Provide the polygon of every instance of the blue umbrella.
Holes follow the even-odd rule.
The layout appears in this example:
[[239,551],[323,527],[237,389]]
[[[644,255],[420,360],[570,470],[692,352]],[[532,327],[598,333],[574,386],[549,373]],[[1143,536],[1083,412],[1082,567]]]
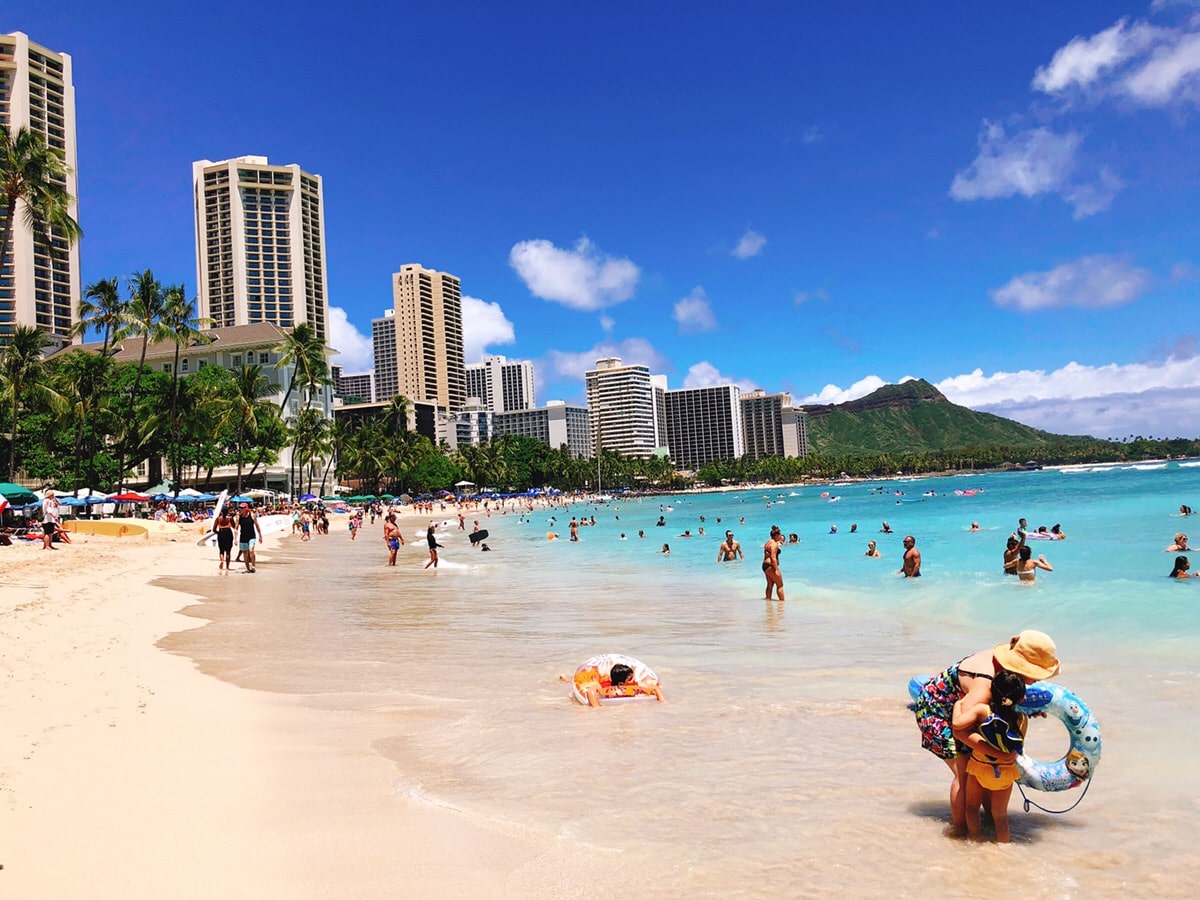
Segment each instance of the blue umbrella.
[[307,493],[300,495],[299,500],[302,501],[309,501],[318,499],[318,497],[311,493]]
[[216,495],[205,493],[203,493],[190,498],[192,502],[209,502],[214,501],[218,498]]
[[66,497],[60,500],[60,505],[71,507],[81,507],[86,505],[85,500],[81,498],[70,497]]
[[227,502],[232,503],[248,503],[253,504],[254,500],[252,497],[240,495],[229,497]]
[[90,495],[82,499],[85,505],[94,505],[111,502],[107,497],[99,495]]

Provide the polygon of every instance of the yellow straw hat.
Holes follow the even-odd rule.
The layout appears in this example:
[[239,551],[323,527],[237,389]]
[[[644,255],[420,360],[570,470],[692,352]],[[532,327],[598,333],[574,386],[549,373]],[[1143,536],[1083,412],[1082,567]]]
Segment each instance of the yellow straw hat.
[[1058,674],[1060,666],[1054,641],[1045,633],[1034,630],[1025,630],[1007,642],[999,643],[994,647],[993,655],[1002,668],[1036,680],[1042,680]]

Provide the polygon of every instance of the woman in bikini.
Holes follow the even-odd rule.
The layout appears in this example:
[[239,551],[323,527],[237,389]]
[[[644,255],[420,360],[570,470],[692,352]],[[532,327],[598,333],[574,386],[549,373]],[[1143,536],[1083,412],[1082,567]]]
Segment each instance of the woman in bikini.
[[952,665],[923,686],[915,701],[915,713],[923,747],[945,762],[953,775],[950,791],[951,820],[957,833],[966,834],[966,798],[967,765],[973,752],[989,753],[1001,763],[1013,762],[1017,754],[997,754],[976,731],[955,730],[952,725],[954,704],[962,700],[965,707],[990,704],[992,678],[1002,669],[1017,673],[1029,684],[1057,675],[1060,667],[1053,640],[1041,631],[1027,630],[1009,641],[975,653]]
[[779,557],[783,544],[783,537],[781,529],[777,526],[772,526],[769,539],[763,546],[764,556],[762,567],[766,581],[766,600],[772,600],[772,590],[774,589],[777,601],[784,601],[784,583],[779,564]]

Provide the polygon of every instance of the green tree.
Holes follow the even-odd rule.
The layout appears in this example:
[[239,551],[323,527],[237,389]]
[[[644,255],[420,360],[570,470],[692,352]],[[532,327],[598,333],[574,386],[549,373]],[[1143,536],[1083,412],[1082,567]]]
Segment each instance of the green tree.
[[244,365],[233,373],[232,390],[220,397],[218,419],[220,427],[231,427],[237,467],[236,493],[241,493],[243,486],[243,469],[248,443],[269,421],[275,411],[273,406],[263,401],[275,391],[260,365]]
[[[19,206],[26,226],[52,250],[56,237],[70,246],[82,236],[82,230],[69,211],[73,199],[66,190],[65,181],[69,168],[61,151],[47,146],[44,136],[21,125],[13,134],[7,124],[0,123],[0,223],[0,270],[7,265]],[[0,341],[6,336],[0,333]]]
[[7,481],[14,481],[16,474],[16,451],[21,408],[27,392],[43,389],[40,380],[44,365],[42,352],[47,337],[38,326],[18,325],[11,334],[9,342],[0,355],[0,376],[4,398],[11,415]]
[[195,300],[187,297],[185,285],[173,285],[166,289],[159,319],[160,330],[174,345],[170,417],[171,437],[171,465],[172,479],[177,494],[181,476],[181,425],[178,414],[179,400],[179,362],[181,351],[194,344],[208,342],[200,329],[207,320],[202,320],[197,316]]
[[122,325],[125,302],[120,295],[118,277],[102,279],[87,286],[78,306],[78,320],[71,330],[72,336],[83,338],[89,329],[98,330],[102,335],[103,342],[101,355],[107,356],[114,336]]

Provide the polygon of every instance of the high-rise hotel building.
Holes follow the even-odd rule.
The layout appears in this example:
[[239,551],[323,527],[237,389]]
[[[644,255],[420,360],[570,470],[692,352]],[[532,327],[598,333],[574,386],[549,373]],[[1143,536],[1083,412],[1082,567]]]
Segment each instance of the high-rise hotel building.
[[741,403],[747,455],[755,460],[771,456],[794,457],[808,456],[807,417],[805,411],[792,407],[792,398],[788,393],[767,394],[760,389],[741,394]]
[[203,160],[193,163],[199,314],[220,327],[266,322],[285,328],[307,322],[324,343],[328,340],[328,310],[322,178],[302,171],[298,165],[269,165],[267,157],[245,156],[218,162]]
[[591,422],[592,442],[597,451],[604,449],[616,451],[624,455],[646,458],[666,450],[666,376],[652,375],[646,365],[623,365],[621,359],[613,357],[597,360],[595,368],[585,373],[586,397]]
[[405,264],[393,277],[394,307],[372,323],[377,401],[387,401],[399,394],[411,400],[434,402],[448,413],[456,413],[464,407],[467,397],[462,330],[461,284],[459,278],[448,273],[427,269],[418,264]]
[[733,384],[680,389],[666,391],[665,396],[668,447],[676,465],[697,468],[714,461],[741,458],[745,452],[745,435],[739,388]]
[[482,363],[466,365],[465,369],[467,397],[477,398],[485,408],[495,412],[504,412],[535,409],[534,372],[532,361],[509,361],[503,356],[487,356]]
[[[43,135],[49,147],[61,152],[68,170],[62,185],[71,198],[68,213],[78,222],[75,100],[70,55],[54,52],[33,42],[23,33],[0,34],[0,120],[13,135],[21,126]],[[51,233],[49,242],[29,229],[23,219],[23,206],[19,203],[8,258],[0,261],[0,344],[4,344],[16,325],[38,326],[57,343],[68,343],[70,330],[76,319],[80,285],[79,242],[69,243],[59,233]],[[0,209],[0,230],[4,227],[5,212]]]

